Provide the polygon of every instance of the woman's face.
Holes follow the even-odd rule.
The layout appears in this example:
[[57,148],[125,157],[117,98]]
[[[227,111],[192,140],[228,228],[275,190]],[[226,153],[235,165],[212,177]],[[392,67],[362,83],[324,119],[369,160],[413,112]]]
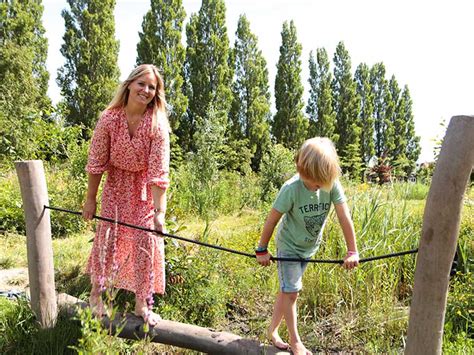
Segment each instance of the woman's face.
[[149,104],[153,99],[156,94],[157,86],[157,78],[151,71],[142,75],[129,84],[128,88],[129,92],[128,103],[132,103],[145,106]]

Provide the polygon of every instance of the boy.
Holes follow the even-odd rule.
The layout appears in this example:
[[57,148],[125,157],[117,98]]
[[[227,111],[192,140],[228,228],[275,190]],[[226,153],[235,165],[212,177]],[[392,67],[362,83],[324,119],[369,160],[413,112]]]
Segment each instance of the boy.
[[[279,220],[283,217],[276,234],[277,257],[308,259],[315,254],[319,247],[326,219],[332,202],[342,229],[348,252],[344,259],[344,268],[351,269],[357,266],[359,261],[353,224],[342,187],[337,179],[340,172],[338,157],[333,144],[328,138],[316,137],[305,141],[295,157],[296,166],[298,174],[285,182],[280,191],[266,220],[256,252],[257,262],[264,266],[270,265],[271,254],[267,250],[268,243]],[[281,350],[290,348],[295,355],[311,354],[302,343],[297,328],[297,318],[296,301],[302,286],[302,277],[308,262],[298,262],[278,261],[278,270],[280,289],[274,304],[272,320],[267,335],[274,345]],[[284,316],[289,336],[289,344],[284,342],[279,335],[278,328]]]

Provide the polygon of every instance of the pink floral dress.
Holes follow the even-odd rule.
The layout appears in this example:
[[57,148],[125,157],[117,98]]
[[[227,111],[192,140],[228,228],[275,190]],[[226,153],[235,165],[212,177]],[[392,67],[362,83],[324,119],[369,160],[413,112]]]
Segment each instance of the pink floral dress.
[[[152,121],[152,110],[147,110],[136,131],[134,136],[130,137],[125,113],[123,108],[109,110],[103,113],[96,126],[91,143],[86,171],[92,174],[107,173],[101,200],[101,216],[136,225],[153,229],[154,206],[151,191],[151,184],[166,189],[169,185],[169,131],[165,122],[159,122],[157,131],[152,135],[151,125]],[[139,299],[145,299],[153,293],[163,294],[165,289],[164,250],[163,238],[151,233],[103,221],[99,221],[87,269],[93,282],[101,286],[111,283],[115,287],[133,291]]]

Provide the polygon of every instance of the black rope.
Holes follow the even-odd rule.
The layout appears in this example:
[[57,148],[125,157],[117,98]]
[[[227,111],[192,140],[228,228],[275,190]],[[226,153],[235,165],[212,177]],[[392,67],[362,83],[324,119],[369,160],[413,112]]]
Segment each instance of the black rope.
[[[211,248],[235,254],[249,257],[256,258],[256,255],[235,250],[195,240],[182,237],[167,233],[155,231],[155,230],[115,220],[110,218],[93,215],[94,219],[105,221],[124,226],[135,229],[159,234],[167,237],[192,243]],[[300,261],[314,263],[342,264],[345,262],[339,259],[335,260],[325,259],[308,259],[273,257],[272,255],[271,260],[276,261]],[[400,252],[377,256],[359,259],[359,263],[367,262],[377,260],[399,256],[417,253],[418,249],[411,250]],[[61,208],[44,205],[44,208],[48,209],[82,216],[82,212],[73,211]]]

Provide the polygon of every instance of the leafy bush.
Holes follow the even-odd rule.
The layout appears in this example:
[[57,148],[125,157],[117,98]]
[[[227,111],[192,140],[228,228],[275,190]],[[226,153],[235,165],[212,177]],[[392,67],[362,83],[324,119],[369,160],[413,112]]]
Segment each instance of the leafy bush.
[[280,144],[272,145],[268,153],[265,154],[262,160],[261,171],[261,199],[266,202],[272,201],[275,193],[279,190],[283,183],[295,173],[295,165],[292,152]]
[[22,202],[19,184],[16,173],[12,170],[3,174],[2,179],[0,179],[0,232],[4,233],[5,231],[16,232],[24,234],[26,229],[24,215],[22,208]]

